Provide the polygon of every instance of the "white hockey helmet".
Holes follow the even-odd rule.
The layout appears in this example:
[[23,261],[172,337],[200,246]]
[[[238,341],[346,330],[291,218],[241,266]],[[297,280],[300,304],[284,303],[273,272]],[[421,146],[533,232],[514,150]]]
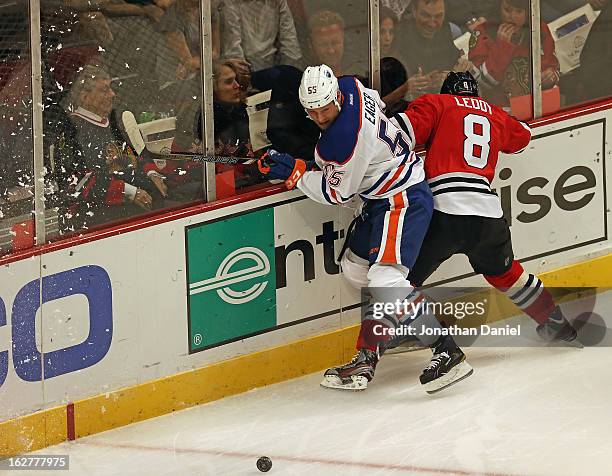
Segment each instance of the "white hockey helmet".
[[299,89],[299,98],[302,105],[305,109],[314,109],[326,106],[333,101],[340,110],[340,105],[337,99],[339,87],[338,86],[338,81],[330,67],[324,64],[317,66],[313,66],[307,67],[303,74]]

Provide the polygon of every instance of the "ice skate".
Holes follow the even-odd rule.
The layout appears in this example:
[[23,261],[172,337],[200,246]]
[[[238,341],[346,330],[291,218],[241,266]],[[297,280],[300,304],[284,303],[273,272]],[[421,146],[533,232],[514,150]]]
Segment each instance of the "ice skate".
[[426,392],[431,394],[442,390],[470,376],[473,372],[473,368],[468,364],[464,353],[457,347],[439,345],[434,349],[434,354],[429,364],[423,371],[420,377],[420,381]]
[[577,333],[576,331],[563,315],[558,305],[556,306],[546,322],[537,326],[536,330],[540,338],[550,343],[557,342],[563,342],[575,347],[582,348],[582,344],[577,339]]
[[366,389],[369,381],[373,378],[375,369],[379,358],[378,352],[365,349],[360,349],[350,362],[342,366],[334,367],[326,370],[324,377],[320,385],[327,388],[357,391]]

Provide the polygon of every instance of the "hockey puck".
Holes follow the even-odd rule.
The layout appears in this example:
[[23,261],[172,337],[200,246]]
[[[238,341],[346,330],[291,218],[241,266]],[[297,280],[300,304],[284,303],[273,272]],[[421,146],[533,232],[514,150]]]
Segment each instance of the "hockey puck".
[[271,469],[272,465],[272,463],[271,459],[265,456],[261,456],[257,461],[256,465],[258,469],[262,472],[267,472]]

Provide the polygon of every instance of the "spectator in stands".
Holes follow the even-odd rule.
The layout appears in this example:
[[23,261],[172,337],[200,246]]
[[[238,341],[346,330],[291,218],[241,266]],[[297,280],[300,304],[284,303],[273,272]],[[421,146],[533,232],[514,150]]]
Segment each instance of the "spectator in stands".
[[90,226],[129,216],[143,210],[152,210],[154,197],[145,188],[148,182],[138,169],[137,158],[118,126],[113,110],[114,93],[111,87],[111,78],[105,71],[96,66],[86,65],[78,75],[69,93],[66,106],[69,113],[69,120],[65,125],[65,129],[56,146],[58,178],[60,189],[67,192],[66,204],[70,212],[63,217],[73,229]]
[[380,46],[380,58],[389,57],[400,58],[400,52],[397,47],[396,36],[397,19],[395,13],[387,7],[381,7],[379,13],[379,24]]
[[252,156],[250,140],[248,117],[244,100],[243,90],[237,80],[236,68],[232,62],[226,61],[215,64],[214,69],[214,112],[216,153],[220,155],[232,155],[244,157]]
[[331,67],[337,77],[349,74],[357,76],[361,79],[365,79],[369,76],[367,60],[368,54],[358,58],[348,58],[345,52],[345,22],[340,14],[331,10],[319,10],[308,18],[308,48],[309,52],[307,64],[312,65],[326,64]]
[[380,65],[381,87],[381,92],[382,98],[387,107],[387,112],[394,110],[396,106],[405,108],[406,104],[403,99],[408,89],[407,73],[404,65],[405,61],[396,45],[396,26],[397,22],[396,15],[393,11],[386,7],[381,7],[379,13],[380,49],[381,67]]
[[222,7],[221,0],[212,0],[211,4],[212,40],[211,38],[212,54],[213,60],[219,59],[221,55],[221,13]]
[[[298,97],[298,89],[302,74],[297,68],[287,65],[280,65],[254,72],[249,76],[242,75],[239,70],[239,61],[214,62],[214,118],[216,154],[220,155],[247,156],[256,156],[264,151],[253,151],[250,141],[249,120],[244,103],[244,91],[272,91],[269,108],[266,134],[274,149],[294,155],[308,161],[314,160],[314,149],[320,133],[319,128],[304,113]],[[177,120],[177,132],[173,151],[200,151],[201,125],[199,101],[193,101],[191,105],[180,110]],[[250,185],[266,180],[260,177],[255,167],[246,167],[236,166],[236,180],[239,185]],[[225,170],[227,166],[217,165],[217,173]]]
[[43,53],[53,51],[59,43],[66,46],[90,44],[107,45],[113,39],[106,17],[101,10],[101,4],[93,4],[83,0],[50,0],[41,3],[41,29],[42,49]]
[[100,50],[107,48],[113,42],[113,36],[106,16],[100,10],[100,5],[89,4],[84,0],[52,0],[41,3],[41,44],[43,79],[43,86],[46,96],[57,93],[69,88],[79,69],[86,64],[94,63],[99,60]]
[[[2,4],[2,20],[4,24],[0,25],[0,200],[5,199],[9,201],[21,199],[14,191],[9,191],[14,187],[22,188],[33,184],[32,149],[31,79],[30,66],[28,5],[19,3]],[[9,215],[8,210],[0,204],[0,221]],[[31,200],[31,194],[27,192],[26,197]]]
[[578,71],[580,87],[578,100],[587,100],[606,97],[612,95],[612,87],[609,79],[605,80],[612,68],[612,0],[599,0],[598,6],[602,11],[593,25],[588,36],[580,57],[580,67]]
[[[151,0],[48,0],[41,5],[42,10],[41,18],[43,25],[44,36],[56,36],[60,33],[71,37],[67,42],[64,38],[63,44],[74,42],[80,45],[94,39],[98,45],[106,46],[110,45],[114,38],[109,18],[132,17],[138,17],[147,18],[157,23],[165,11]],[[72,24],[64,26],[68,20]]]
[[[505,106],[509,104],[509,97],[530,94],[530,33],[528,16],[529,12],[529,0],[499,0],[499,8],[488,20],[473,31],[470,43],[470,59],[479,70],[478,80],[483,86],[483,95],[495,104]],[[546,24],[541,22],[542,51],[541,62],[543,90],[559,84],[559,63],[554,52],[554,41]]]
[[154,22],[159,22],[164,12],[164,8],[158,5],[152,0],[101,0],[98,2],[91,2],[91,0],[70,0],[68,1],[96,5],[103,13],[109,17],[132,16],[140,16],[147,17]]
[[[254,157],[250,141],[249,122],[246,110],[244,88],[238,82],[238,61],[214,61],[213,66],[213,91],[215,154],[221,156]],[[145,170],[150,177],[153,170],[162,176],[168,187],[167,192],[170,199],[176,199],[177,195],[185,198],[189,190],[196,192],[192,199],[201,196],[202,177],[200,164],[193,162],[180,162],[168,160],[162,163],[163,167],[156,166],[159,162],[145,164]],[[173,152],[191,152],[202,153],[202,129],[200,101],[191,101],[180,108],[177,116],[176,133],[172,147]],[[251,167],[236,165],[235,170],[236,182],[239,187],[263,181],[255,166]],[[232,167],[222,164],[216,164],[216,172],[220,173]],[[200,188],[196,190],[192,184],[199,184]]]
[[[291,89],[297,102],[297,90],[302,73],[295,68],[287,65],[280,65],[246,75],[242,73],[242,64],[240,60],[213,61],[214,78],[213,82],[215,149],[217,155],[253,156],[250,140],[249,121],[244,100],[248,91],[259,91],[272,90],[272,103],[286,101]],[[175,141],[175,146],[181,150],[196,150],[201,140],[201,123],[199,101],[192,101],[192,104],[179,111]],[[279,107],[270,107],[269,115],[274,115]],[[285,119],[279,118],[277,127],[281,127]]]
[[[0,200],[5,198],[9,201],[15,201],[25,199],[31,199],[30,187],[34,185],[34,178],[32,162],[32,149],[31,78],[29,60],[29,53],[24,52],[22,60],[4,57],[0,64]],[[7,215],[7,210],[0,206],[0,220]]]
[[381,95],[386,107],[385,113],[390,117],[397,112],[404,111],[409,104],[404,98],[408,88],[408,79],[406,70],[403,64],[397,59],[393,57],[386,57],[381,59],[380,75],[381,79]]
[[[102,53],[104,68],[112,77],[119,79],[113,83],[117,96],[113,105],[120,114],[124,110],[130,110],[137,115],[143,111],[149,111],[159,103],[158,91],[162,83],[157,65],[163,58],[174,57],[174,55],[165,44],[165,40],[158,26],[167,6],[162,0],[99,0],[99,7],[106,17],[113,36],[113,42],[104,48]],[[174,78],[176,63],[172,72],[167,72],[165,80],[169,77]],[[88,2],[93,0],[71,0]]]
[[200,70],[200,25],[199,4],[198,0],[177,0],[168,9],[162,17],[159,24],[159,30],[164,34],[168,47],[175,54],[174,58],[165,58],[170,64],[175,65],[175,79],[183,80],[192,75],[198,74]]
[[445,17],[445,0],[413,0],[410,6],[411,17],[402,22],[398,29],[399,49],[404,53],[408,78],[408,94],[412,99],[427,92],[438,92],[449,70],[465,70],[467,66],[464,61],[460,62],[461,52],[454,44],[449,23]]
[[295,27],[299,44],[303,46],[306,42],[307,37],[306,26],[306,10],[303,0],[287,0],[287,4],[291,13]]
[[[213,64],[214,127],[216,143],[215,154],[243,156],[249,153],[250,147],[249,141],[248,120],[245,107],[242,101],[243,93],[236,79],[235,67],[232,62],[223,62],[216,60]],[[155,185],[164,198],[164,206],[171,206],[203,199],[203,179],[201,162],[160,157],[155,158],[147,157],[142,167],[146,174]],[[197,97],[179,102],[177,111],[175,136],[170,150],[175,154],[186,153],[203,153],[202,138],[201,101]],[[224,165],[217,164],[217,173],[228,168]]]
[[69,17],[74,20],[73,26],[65,29],[82,42],[84,38],[97,40],[98,45],[107,45],[112,41],[113,36],[107,21],[107,17],[102,11],[103,3],[88,2],[87,0],[62,0],[58,1],[47,1],[41,4],[41,21],[42,25],[47,24],[47,28],[42,27],[48,34],[52,28],[54,34],[63,29],[58,25],[57,16]]
[[286,0],[225,0],[222,11],[223,35],[223,58],[245,60],[250,64],[253,71],[264,69],[279,64],[287,64],[300,66],[302,62],[302,56],[292,15]]
[[322,10],[311,16],[308,20],[308,25],[310,54],[308,63],[312,65],[319,64],[326,64],[330,66],[336,76],[341,76],[344,72],[343,62],[344,50],[344,21],[338,13],[330,10]]
[[307,162],[314,161],[314,150],[320,135],[318,126],[304,114],[304,110],[299,100],[298,91],[302,76],[302,72],[296,68],[288,65],[281,65],[254,73],[252,79],[253,86],[260,90],[271,90],[271,96],[267,124],[266,134],[274,149],[301,158]]

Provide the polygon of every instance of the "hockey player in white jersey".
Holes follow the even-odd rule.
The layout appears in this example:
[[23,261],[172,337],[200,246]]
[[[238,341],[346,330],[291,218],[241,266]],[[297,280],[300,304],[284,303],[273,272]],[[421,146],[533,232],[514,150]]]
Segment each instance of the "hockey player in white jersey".
[[[290,155],[272,150],[259,161],[260,170],[270,178],[283,179],[289,189],[297,187],[313,200],[330,205],[344,204],[358,195],[364,202],[361,214],[357,219],[341,262],[343,276],[356,287],[368,287],[375,302],[401,301],[415,304],[425,301],[406,278],[415,261],[432,216],[433,204],[432,194],[424,179],[423,161],[413,152],[409,138],[401,129],[390,122],[383,113],[384,105],[376,91],[365,87],[354,77],[343,77],[338,80],[328,66],[321,65],[305,69],[299,89],[299,98],[308,115],[322,131],[315,150],[315,160],[320,170],[307,171],[305,162]],[[473,371],[451,336],[445,334],[435,316],[422,312],[423,306],[413,306],[414,313],[366,317],[362,322],[355,357],[347,364],[326,370],[321,386],[333,388],[356,390],[365,389],[373,377],[377,362],[391,336],[385,329],[395,328],[400,322],[419,328],[438,328],[438,335],[416,333],[424,344],[431,347],[434,355],[419,379],[430,394],[469,376]]]

